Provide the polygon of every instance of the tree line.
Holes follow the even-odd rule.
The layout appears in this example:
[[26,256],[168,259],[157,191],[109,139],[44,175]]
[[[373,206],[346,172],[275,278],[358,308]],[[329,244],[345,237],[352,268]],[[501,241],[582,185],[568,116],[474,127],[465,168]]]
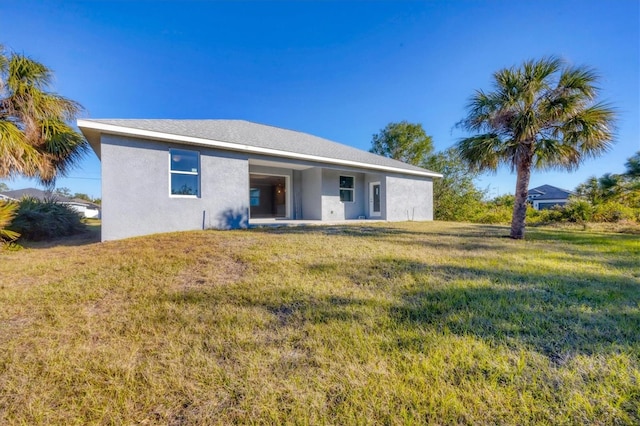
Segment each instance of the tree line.
[[[433,140],[426,132],[421,124],[403,121],[390,123],[372,137],[370,152],[422,167],[442,174],[443,178],[433,180],[433,193],[434,219],[446,221],[463,221],[485,223],[507,223],[511,220],[516,197],[511,194],[489,198],[488,191],[478,188],[475,184],[475,179],[481,174],[479,169],[470,167],[458,148],[454,146],[440,152],[434,152]],[[550,211],[535,211],[530,205],[525,208],[525,218],[528,224],[540,224],[565,221],[576,222],[594,221],[611,222],[626,220],[640,223],[640,150],[625,162],[626,171],[620,174],[607,173],[600,177],[592,177],[574,189],[575,195],[566,206],[559,206]]]
[[[421,124],[402,121],[390,123],[372,137],[370,152],[422,167],[442,174],[444,178],[434,179],[433,188],[434,218],[438,220],[451,221],[463,221],[489,223],[504,223],[510,221],[515,199],[514,195],[503,195],[490,199],[488,191],[478,188],[474,182],[481,172],[477,169],[471,168],[455,146],[440,152],[434,152],[433,140],[426,132]],[[589,220],[612,222],[618,220],[630,220],[640,222],[640,150],[625,161],[626,172],[618,174],[606,173],[600,177],[591,177],[574,189],[575,195],[566,208],[558,207],[552,212],[536,212],[529,206],[526,213],[527,223],[540,223],[565,220],[576,221],[576,214],[569,212],[579,204]]]

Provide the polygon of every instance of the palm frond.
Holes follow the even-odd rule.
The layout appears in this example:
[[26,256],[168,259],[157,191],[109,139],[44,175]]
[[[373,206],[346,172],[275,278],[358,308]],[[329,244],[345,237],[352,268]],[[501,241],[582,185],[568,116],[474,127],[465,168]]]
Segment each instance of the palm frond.
[[0,177],[18,174],[39,178],[43,184],[50,185],[54,183],[56,176],[65,174],[82,159],[88,150],[88,146],[84,138],[69,125],[82,110],[81,104],[47,90],[51,80],[51,72],[46,66],[23,55],[14,54],[9,57],[0,52],[0,81],[3,85],[0,95]]
[[0,201],[0,243],[9,242],[14,241],[20,237],[20,234],[7,228],[15,217],[18,208],[18,204],[12,202],[8,202]]
[[456,148],[460,156],[469,166],[473,171],[496,171],[500,164],[504,161],[503,152],[505,149],[505,144],[497,134],[484,134],[462,139],[457,144]]
[[8,61],[8,71],[7,86],[13,92],[20,93],[32,87],[42,89],[48,86],[51,82],[52,73],[46,66],[23,55],[13,54]]
[[4,178],[9,177],[16,173],[21,173],[27,176],[34,176],[37,172],[40,161],[39,153],[26,139],[22,131],[12,122],[0,120],[0,177]]
[[548,77],[560,70],[564,62],[563,60],[555,56],[547,56],[536,60],[530,59],[524,62],[519,69],[524,79],[530,81],[544,81],[548,79]]
[[89,145],[83,137],[63,121],[53,119],[41,122],[41,132],[45,144],[40,151],[41,155],[45,156],[49,160],[42,164],[38,173],[40,178],[43,183],[48,184],[53,183],[57,175],[65,176],[71,168],[76,167],[89,151]]
[[595,84],[599,77],[594,69],[586,67],[571,67],[566,69],[561,73],[557,87],[560,90],[566,92],[576,92],[589,99],[593,99],[597,94],[598,88]]
[[564,142],[573,145],[580,152],[582,157],[595,157],[607,151],[612,147],[614,136],[614,131],[611,127],[616,115],[615,111],[610,105],[599,103],[581,110],[559,126],[559,130],[564,136]]
[[550,86],[549,78],[561,68],[563,61],[557,57],[551,56],[536,60],[529,60],[524,63],[521,68],[521,78],[522,82],[520,83],[523,87],[522,93],[525,98],[526,105],[533,105],[540,94],[548,90]]
[[581,156],[574,146],[562,142],[561,140],[553,138],[547,138],[538,140],[535,146],[533,161],[533,167],[538,170],[562,169],[567,170],[574,170],[580,164]]

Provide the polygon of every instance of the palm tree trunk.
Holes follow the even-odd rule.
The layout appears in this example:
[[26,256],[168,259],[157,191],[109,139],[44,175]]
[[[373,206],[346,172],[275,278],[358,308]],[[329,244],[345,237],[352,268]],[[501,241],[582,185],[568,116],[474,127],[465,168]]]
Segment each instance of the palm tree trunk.
[[532,158],[525,158],[520,161],[517,167],[517,177],[514,206],[512,217],[510,237],[514,239],[523,239],[525,234],[525,224],[527,205],[528,188],[530,180]]

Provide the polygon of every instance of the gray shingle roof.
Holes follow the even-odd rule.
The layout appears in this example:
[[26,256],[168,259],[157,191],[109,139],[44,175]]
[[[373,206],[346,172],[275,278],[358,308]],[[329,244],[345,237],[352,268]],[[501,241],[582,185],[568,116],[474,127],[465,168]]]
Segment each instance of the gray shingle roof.
[[534,199],[538,200],[561,199],[567,199],[574,192],[559,188],[549,185],[543,185],[538,187],[530,189],[528,192],[529,195],[536,195],[541,194]]
[[15,200],[21,200],[22,198],[29,197],[34,198],[39,200],[52,199],[59,199],[62,197],[57,194],[48,191],[44,191],[39,189],[33,188],[24,188],[26,189],[11,190],[0,193]]
[[99,208],[96,204],[88,201],[76,198],[69,198],[61,195],[54,192],[41,190],[36,188],[25,188],[22,189],[0,192],[0,195],[3,195],[14,200],[20,200],[26,197],[34,198],[42,201],[49,200],[53,200],[60,203],[71,204],[77,204],[84,205],[95,208]]
[[231,143],[246,148],[251,147],[271,150],[298,155],[311,156],[331,160],[348,161],[365,164],[375,167],[392,168],[420,174],[439,177],[440,174],[395,160],[374,154],[309,134],[241,120],[186,120],[164,119],[92,119],[78,121],[78,125],[95,148],[96,142],[91,140],[91,131],[92,123],[114,126],[120,128],[108,130],[100,129],[104,133],[116,133],[127,134],[127,129],[139,130],[153,132],[180,137],[196,138],[206,141]]

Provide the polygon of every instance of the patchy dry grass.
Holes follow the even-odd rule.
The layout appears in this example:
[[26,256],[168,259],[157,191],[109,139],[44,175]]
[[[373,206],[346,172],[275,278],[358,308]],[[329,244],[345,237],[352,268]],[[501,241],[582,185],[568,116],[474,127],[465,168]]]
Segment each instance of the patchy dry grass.
[[438,223],[386,224],[170,234],[79,246],[41,247],[0,254],[0,424],[226,424],[233,423],[358,424],[640,424],[640,242],[636,236],[543,229],[530,230],[527,241],[510,241],[505,227]]

